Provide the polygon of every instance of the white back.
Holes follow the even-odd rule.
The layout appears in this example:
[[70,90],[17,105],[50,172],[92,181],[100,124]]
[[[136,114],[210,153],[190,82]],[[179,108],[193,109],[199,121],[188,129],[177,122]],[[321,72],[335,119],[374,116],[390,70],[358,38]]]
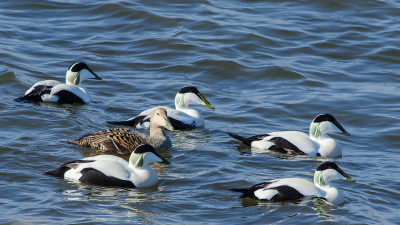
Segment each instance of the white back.
[[314,183],[305,179],[299,178],[282,178],[284,179],[275,180],[277,181],[269,186],[269,187],[273,187],[285,185],[289,186],[296,189],[297,190],[302,194],[306,196],[317,196],[322,197],[322,193],[320,189],[316,187]]
[[61,84],[59,81],[53,80],[43,80],[45,81],[40,81],[36,83],[30,88],[25,92],[25,96],[26,95],[31,92],[34,88],[34,87],[39,85],[54,86]]
[[281,132],[276,132],[268,133],[274,136],[276,136],[281,137],[287,140],[297,147],[306,154],[311,156],[315,156],[318,151],[319,147],[320,147],[319,144],[310,139],[309,135],[305,133],[298,131],[283,131]]
[[85,102],[90,102],[91,100],[91,96],[87,89],[83,87],[78,87],[73,85],[67,84],[60,84],[52,88],[50,95],[51,96],[56,94],[60,91],[62,90],[66,90],[73,93],[79,97]]

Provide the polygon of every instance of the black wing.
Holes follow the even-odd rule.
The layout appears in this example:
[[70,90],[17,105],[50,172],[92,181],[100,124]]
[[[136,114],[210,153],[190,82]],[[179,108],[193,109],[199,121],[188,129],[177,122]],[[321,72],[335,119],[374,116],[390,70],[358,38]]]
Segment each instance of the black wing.
[[272,188],[273,189],[277,190],[279,194],[276,195],[270,199],[271,202],[275,202],[293,200],[298,200],[303,198],[306,197],[294,188],[286,185],[282,185],[284,186],[280,186]]
[[79,180],[82,182],[86,182],[99,185],[106,186],[118,186],[122,187],[135,188],[135,185],[130,181],[124,180],[106,175],[100,171],[93,168],[86,168],[81,171],[82,176]]
[[79,97],[73,93],[69,91],[65,90],[59,90],[55,95],[59,96],[59,98],[58,103],[73,104],[84,104],[85,102]]
[[[284,186],[281,186],[270,188],[278,191],[278,193],[269,200],[267,201],[274,202],[284,201],[291,200],[298,200],[303,198],[306,197],[294,188],[286,185],[282,185]],[[264,183],[257,184],[247,189],[229,189],[236,192],[241,192],[242,194],[241,198],[250,198],[256,200],[260,200],[254,194],[255,191],[268,187],[269,185],[273,183],[274,182],[262,182]],[[265,201],[267,200],[265,199],[260,199]]]
[[274,137],[269,140],[269,141],[275,144],[268,149],[271,150],[276,151],[281,153],[290,154],[304,155],[306,154],[302,151],[296,146],[287,140],[281,137]]
[[[109,121],[106,123],[116,125],[122,125],[136,127],[136,126],[145,122],[150,122],[150,117],[148,116],[138,116],[131,119],[124,121]],[[192,124],[186,124],[182,122],[171,117],[168,117],[169,120],[174,128],[175,129],[177,130],[194,129],[197,127],[194,121]]]
[[[146,116],[138,116],[131,119],[124,121],[109,121],[106,123],[110,124],[119,125],[123,125],[135,127],[139,124],[140,124],[147,121],[150,122],[150,117]],[[149,117],[146,119],[144,118]]]
[[22,97],[16,98],[15,101],[19,101],[34,102],[42,102],[41,95],[50,93],[53,86],[42,85],[38,85],[34,87],[33,90]]

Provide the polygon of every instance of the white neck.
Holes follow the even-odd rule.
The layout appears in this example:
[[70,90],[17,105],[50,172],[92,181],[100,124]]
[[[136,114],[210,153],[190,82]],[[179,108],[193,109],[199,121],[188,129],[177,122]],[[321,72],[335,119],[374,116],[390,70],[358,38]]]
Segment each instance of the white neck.
[[81,81],[80,78],[81,78],[80,76],[80,72],[75,72],[67,71],[66,76],[66,83],[72,85],[77,86],[79,85]]
[[177,95],[175,97],[175,107],[177,110],[181,110],[186,108],[186,105],[184,99],[184,94],[177,93]]
[[310,139],[318,143],[319,145],[318,153],[323,157],[336,157],[342,155],[342,150],[340,145],[337,141],[332,138],[326,133],[321,136],[318,137],[310,136]]
[[66,83],[69,84],[77,86],[81,86],[82,81],[86,80],[90,78],[94,78],[94,75],[91,74],[91,72],[85,69],[82,70],[78,72],[73,72],[69,70],[67,71],[66,76]]
[[314,182],[315,186],[319,188],[321,192],[321,197],[323,196],[327,201],[333,204],[340,204],[344,202],[344,197],[341,191],[330,185],[330,181],[340,179],[341,174],[340,173],[333,169],[327,169],[329,170],[320,171],[316,171],[314,175]]
[[328,133],[341,133],[342,131],[334,124],[328,121],[322,121],[324,122],[316,123],[312,122],[310,126],[309,133],[310,137],[314,137],[315,139],[324,138],[329,138]]

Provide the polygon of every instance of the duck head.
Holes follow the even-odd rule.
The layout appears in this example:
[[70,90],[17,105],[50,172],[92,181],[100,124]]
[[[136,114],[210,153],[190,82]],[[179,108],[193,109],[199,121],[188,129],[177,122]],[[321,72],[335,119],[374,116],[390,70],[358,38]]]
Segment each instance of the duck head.
[[177,94],[175,98],[175,103],[176,109],[184,109],[190,104],[197,104],[202,105],[208,108],[215,110],[214,106],[211,105],[206,99],[198,90],[196,87],[192,86],[185,86],[180,89]]
[[80,85],[83,80],[90,79],[102,80],[97,74],[84,63],[82,62],[76,62],[70,66],[66,73],[66,83],[69,84],[77,86]]
[[146,165],[151,163],[158,162],[162,162],[167,164],[171,163],[166,159],[160,156],[151,145],[147,144],[143,144],[139,146],[131,153],[131,155],[129,159],[129,163],[133,165],[136,168],[141,168]]
[[329,133],[333,133],[337,132],[344,135],[350,136],[350,132],[349,134],[334,117],[330,114],[318,114],[314,119],[310,125],[310,129],[309,132],[310,136],[317,138],[319,138],[325,134]]
[[168,118],[166,110],[162,108],[158,108],[154,110],[150,117],[150,122],[151,126],[159,127],[163,127],[169,130],[174,131],[174,128],[170,122]]
[[333,180],[337,180],[345,178],[348,182],[349,181],[355,182],[355,180],[353,179],[337,166],[337,164],[333,162],[324,162],[318,166],[314,175],[314,183],[319,186],[322,187],[326,186],[329,182]]

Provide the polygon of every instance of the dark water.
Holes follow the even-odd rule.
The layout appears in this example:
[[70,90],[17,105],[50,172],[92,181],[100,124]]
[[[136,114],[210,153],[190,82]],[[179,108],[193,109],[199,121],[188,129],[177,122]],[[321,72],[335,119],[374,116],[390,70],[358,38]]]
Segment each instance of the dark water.
[[[395,224],[399,222],[400,178],[399,173],[400,121],[399,117],[400,5],[397,1],[314,1],[113,1],[55,1],[12,1],[0,3],[0,92],[3,100],[0,106],[0,205],[2,224],[125,224],[129,223],[174,224],[228,223],[233,224],[313,224]],[[199,106],[206,120],[206,127],[197,130],[168,132],[174,147],[160,153],[171,161],[171,165],[157,164],[151,165],[160,175],[159,185],[151,188],[137,189],[108,188],[76,183],[41,175],[41,171],[52,169],[65,162],[100,153],[91,149],[67,144],[58,141],[78,137],[84,134],[114,127],[105,121],[127,119],[148,108],[160,105],[172,106],[175,93],[184,85],[195,85],[215,107],[215,111]],[[270,204],[238,199],[239,195],[226,189],[249,186],[270,179],[285,177],[298,177],[312,179],[313,169],[324,159],[287,156],[249,149],[229,137],[226,132],[236,132],[246,136],[289,129],[307,131],[311,121],[318,113],[332,113],[352,136],[333,135],[342,145],[343,157],[332,159],[347,173],[355,179],[356,183],[340,181],[334,182],[344,193],[346,200],[343,205],[333,206],[311,200]],[[86,105],[29,104],[12,101],[22,95],[33,83],[46,79],[64,81],[67,68],[75,61],[85,61],[104,81],[85,81],[94,101]]]

